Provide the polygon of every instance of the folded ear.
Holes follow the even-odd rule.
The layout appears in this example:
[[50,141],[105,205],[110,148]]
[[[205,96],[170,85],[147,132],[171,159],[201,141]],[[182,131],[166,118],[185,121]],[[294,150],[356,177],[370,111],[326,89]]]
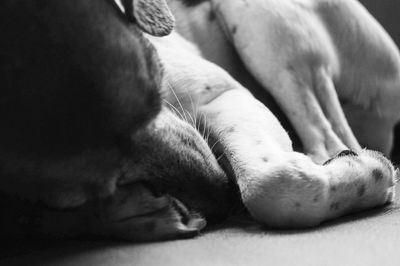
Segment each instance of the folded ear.
[[175,22],[174,18],[168,7],[168,6],[165,0],[121,0],[122,4],[125,10],[126,15],[131,19],[135,21],[142,30],[147,33],[156,36],[164,36],[169,34],[172,30],[174,26]]

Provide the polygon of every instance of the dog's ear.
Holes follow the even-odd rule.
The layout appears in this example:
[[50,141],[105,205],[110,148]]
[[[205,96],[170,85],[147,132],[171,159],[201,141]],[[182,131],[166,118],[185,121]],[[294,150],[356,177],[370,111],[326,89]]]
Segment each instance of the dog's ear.
[[125,14],[131,19],[135,21],[142,30],[147,33],[156,36],[164,36],[169,34],[172,30],[174,26],[175,22],[174,18],[167,5],[166,0],[121,0],[123,6],[125,10]]

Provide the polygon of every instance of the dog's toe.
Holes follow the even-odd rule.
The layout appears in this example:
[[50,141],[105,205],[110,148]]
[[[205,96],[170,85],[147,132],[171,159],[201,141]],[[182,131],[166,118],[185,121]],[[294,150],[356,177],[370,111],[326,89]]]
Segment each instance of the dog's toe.
[[[343,198],[348,198],[350,191],[353,191],[357,203],[348,208],[354,211],[382,205],[393,201],[395,192],[394,187],[398,176],[398,172],[390,161],[382,154],[378,152],[367,150],[361,150],[358,155],[350,154],[340,156],[336,156],[327,163],[325,165],[330,172],[342,177],[333,183],[337,191],[331,194]],[[342,188],[343,192],[339,193],[339,188]]]

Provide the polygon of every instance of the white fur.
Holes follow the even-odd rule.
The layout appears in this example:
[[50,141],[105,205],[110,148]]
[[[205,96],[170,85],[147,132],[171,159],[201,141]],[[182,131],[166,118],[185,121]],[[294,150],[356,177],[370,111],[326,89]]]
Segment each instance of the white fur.
[[[299,84],[307,85],[314,84],[315,75],[321,75],[324,82],[332,82],[332,78],[340,74],[342,64],[332,40],[318,14],[313,13],[315,1],[270,1],[255,0],[251,1],[235,0],[226,1],[212,0],[229,31],[232,25],[237,26],[235,36],[230,36],[250,71],[267,87],[271,90],[286,111],[297,129],[308,152],[324,158],[336,151],[346,148],[346,144],[358,150],[359,156],[347,156],[338,158],[323,166],[315,163],[305,154],[294,152],[289,137],[274,114],[258,101],[238,82],[219,66],[204,59],[204,55],[197,48],[210,47],[200,40],[197,47],[187,41],[195,41],[193,31],[204,32],[200,25],[207,25],[205,13],[210,12],[211,6],[209,2],[193,8],[187,8],[178,2],[171,0],[169,4],[177,19],[178,28],[186,38],[175,32],[169,36],[161,39],[149,37],[155,46],[165,67],[165,84],[164,93],[166,101],[182,113],[191,117],[210,133],[209,141],[215,152],[223,155],[224,162],[230,166],[239,186],[243,202],[254,217],[263,224],[278,227],[301,227],[314,226],[325,220],[335,218],[345,214],[381,205],[393,200],[396,171],[389,161],[378,153],[360,149],[343,114],[335,89],[332,85],[318,95],[312,87],[298,88]],[[364,11],[355,4],[355,12],[358,20],[371,26],[374,31],[371,35],[384,36],[383,41],[392,53],[392,44],[379,27]],[[289,61],[299,67],[301,77],[309,79],[294,81],[290,73],[281,69]],[[362,103],[377,93],[365,88],[355,88],[350,94],[364,95],[355,103]],[[214,46],[231,52],[224,36]],[[381,107],[382,114],[390,118],[393,110]],[[296,23],[279,24],[278,16]],[[318,67],[309,69],[309,62],[319,63]],[[334,5],[342,1],[318,1]],[[384,94],[397,93],[385,87]],[[219,26],[213,24],[211,36]],[[231,60],[218,60],[223,65]],[[303,12],[307,12],[308,18],[302,18]],[[321,46],[327,49],[320,51]],[[323,96],[328,97],[326,103]]]
[[[377,114],[388,124],[385,128],[392,128],[400,118],[400,58],[398,50],[388,35],[356,0],[256,0],[250,1],[234,0],[230,1],[212,0],[213,5],[222,24],[230,36],[239,54],[249,70],[266,89],[274,96],[293,124],[304,145],[305,152],[311,155],[318,163],[346,147],[356,150],[360,147],[347,121],[339,102],[339,96],[361,109]],[[391,144],[385,143],[389,140],[372,141],[373,133],[361,139],[363,143],[389,154]]]

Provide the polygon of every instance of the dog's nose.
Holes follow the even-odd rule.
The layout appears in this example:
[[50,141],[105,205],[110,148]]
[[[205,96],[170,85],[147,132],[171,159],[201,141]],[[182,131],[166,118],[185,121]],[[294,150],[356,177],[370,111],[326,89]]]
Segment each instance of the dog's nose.
[[359,155],[355,152],[351,150],[344,150],[342,151],[335,156],[336,157],[351,156],[357,156]]

